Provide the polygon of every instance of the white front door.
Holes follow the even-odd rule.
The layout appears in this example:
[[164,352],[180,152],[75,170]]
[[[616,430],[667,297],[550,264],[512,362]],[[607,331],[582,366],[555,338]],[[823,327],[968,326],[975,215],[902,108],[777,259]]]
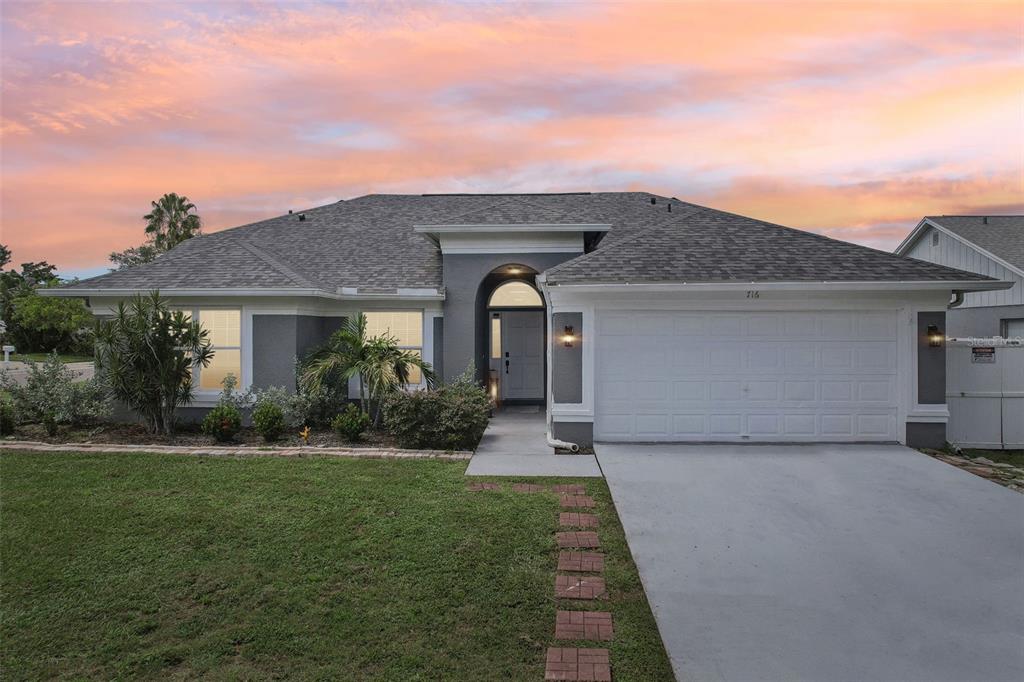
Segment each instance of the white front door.
[[878,311],[738,312],[599,311],[598,318],[595,438],[608,441],[895,441],[897,436],[897,337],[895,313]]
[[544,400],[544,313],[541,309],[529,311],[509,311],[501,313],[501,344],[502,356],[499,367],[502,398],[517,400]]

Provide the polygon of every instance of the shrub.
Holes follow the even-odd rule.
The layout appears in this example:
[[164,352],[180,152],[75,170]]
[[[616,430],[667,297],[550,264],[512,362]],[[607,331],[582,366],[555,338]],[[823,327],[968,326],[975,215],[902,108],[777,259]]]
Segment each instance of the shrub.
[[331,424],[333,430],[346,440],[354,442],[359,440],[363,432],[370,426],[371,420],[370,416],[359,407],[353,403],[349,403],[343,411],[334,418]]
[[182,312],[170,310],[157,291],[147,296],[135,296],[128,305],[120,303],[114,319],[98,322],[95,336],[97,372],[104,377],[115,397],[141,416],[151,432],[170,435],[173,431],[177,406],[191,402],[193,393],[192,376],[193,363],[205,368],[213,357],[207,332]]
[[223,388],[217,404],[204,418],[201,425],[203,433],[214,436],[217,441],[222,442],[231,441],[241,428],[241,408],[245,405],[248,398],[245,394],[235,394],[235,389],[237,382],[234,376],[229,374],[223,382]]
[[254,429],[268,442],[276,441],[286,429],[285,413],[280,405],[265,397],[256,400],[252,413],[252,421]]
[[487,426],[490,410],[490,402],[485,390],[476,384],[468,371],[456,380],[435,390],[424,390],[397,394],[390,399],[385,409],[385,423],[389,432],[396,437],[402,447],[438,449],[471,449],[475,447]]
[[233,404],[221,403],[212,408],[203,419],[201,426],[203,433],[214,436],[218,442],[230,442],[241,428],[241,413]]
[[8,436],[14,433],[16,422],[16,412],[15,403],[12,395],[6,391],[0,390],[0,436]]
[[50,436],[56,435],[59,424],[78,426],[94,423],[111,413],[110,393],[100,378],[83,380],[72,370],[62,363],[56,353],[52,353],[44,363],[28,362],[28,374],[24,385],[19,386],[8,381],[4,387],[13,399],[15,412],[22,421],[33,423],[42,423]]

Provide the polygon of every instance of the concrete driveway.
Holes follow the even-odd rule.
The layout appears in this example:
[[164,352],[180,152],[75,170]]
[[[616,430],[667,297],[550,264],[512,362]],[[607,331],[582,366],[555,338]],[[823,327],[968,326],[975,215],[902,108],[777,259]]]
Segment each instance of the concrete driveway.
[[596,451],[679,680],[938,680],[1024,680],[1024,496],[901,446],[690,446],[598,445]]

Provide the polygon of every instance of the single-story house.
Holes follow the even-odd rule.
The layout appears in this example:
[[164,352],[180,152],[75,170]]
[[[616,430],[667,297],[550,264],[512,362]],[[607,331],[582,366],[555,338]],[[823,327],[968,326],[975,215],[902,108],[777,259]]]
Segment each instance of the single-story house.
[[968,292],[947,314],[947,335],[958,337],[1024,337],[1024,215],[944,215],[924,217],[896,250],[897,254],[985,275],[1014,283],[1009,289]]
[[107,314],[126,296],[157,289],[210,328],[217,357],[197,374],[198,406],[211,405],[227,373],[237,374],[242,386],[294,385],[294,359],[325,340],[350,314],[366,313],[372,331],[389,331],[449,380],[469,368],[504,401],[545,404],[555,438],[582,444],[603,441],[896,441],[912,444],[942,444],[945,431],[944,349],[934,333],[944,328],[947,305],[957,292],[985,292],[1011,286],[1006,282],[644,192],[601,193],[369,195],[194,238],[150,263],[75,283],[54,294],[85,297],[96,314]]

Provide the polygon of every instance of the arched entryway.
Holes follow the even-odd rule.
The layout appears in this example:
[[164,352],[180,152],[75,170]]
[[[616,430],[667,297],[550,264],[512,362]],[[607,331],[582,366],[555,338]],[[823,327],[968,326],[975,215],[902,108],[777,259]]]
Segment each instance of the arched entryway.
[[485,294],[484,327],[483,332],[486,343],[489,391],[497,401],[508,404],[525,403],[543,403],[545,392],[545,353],[546,321],[544,301],[534,282],[537,272],[528,266],[509,264],[495,269],[482,283],[481,294]]

